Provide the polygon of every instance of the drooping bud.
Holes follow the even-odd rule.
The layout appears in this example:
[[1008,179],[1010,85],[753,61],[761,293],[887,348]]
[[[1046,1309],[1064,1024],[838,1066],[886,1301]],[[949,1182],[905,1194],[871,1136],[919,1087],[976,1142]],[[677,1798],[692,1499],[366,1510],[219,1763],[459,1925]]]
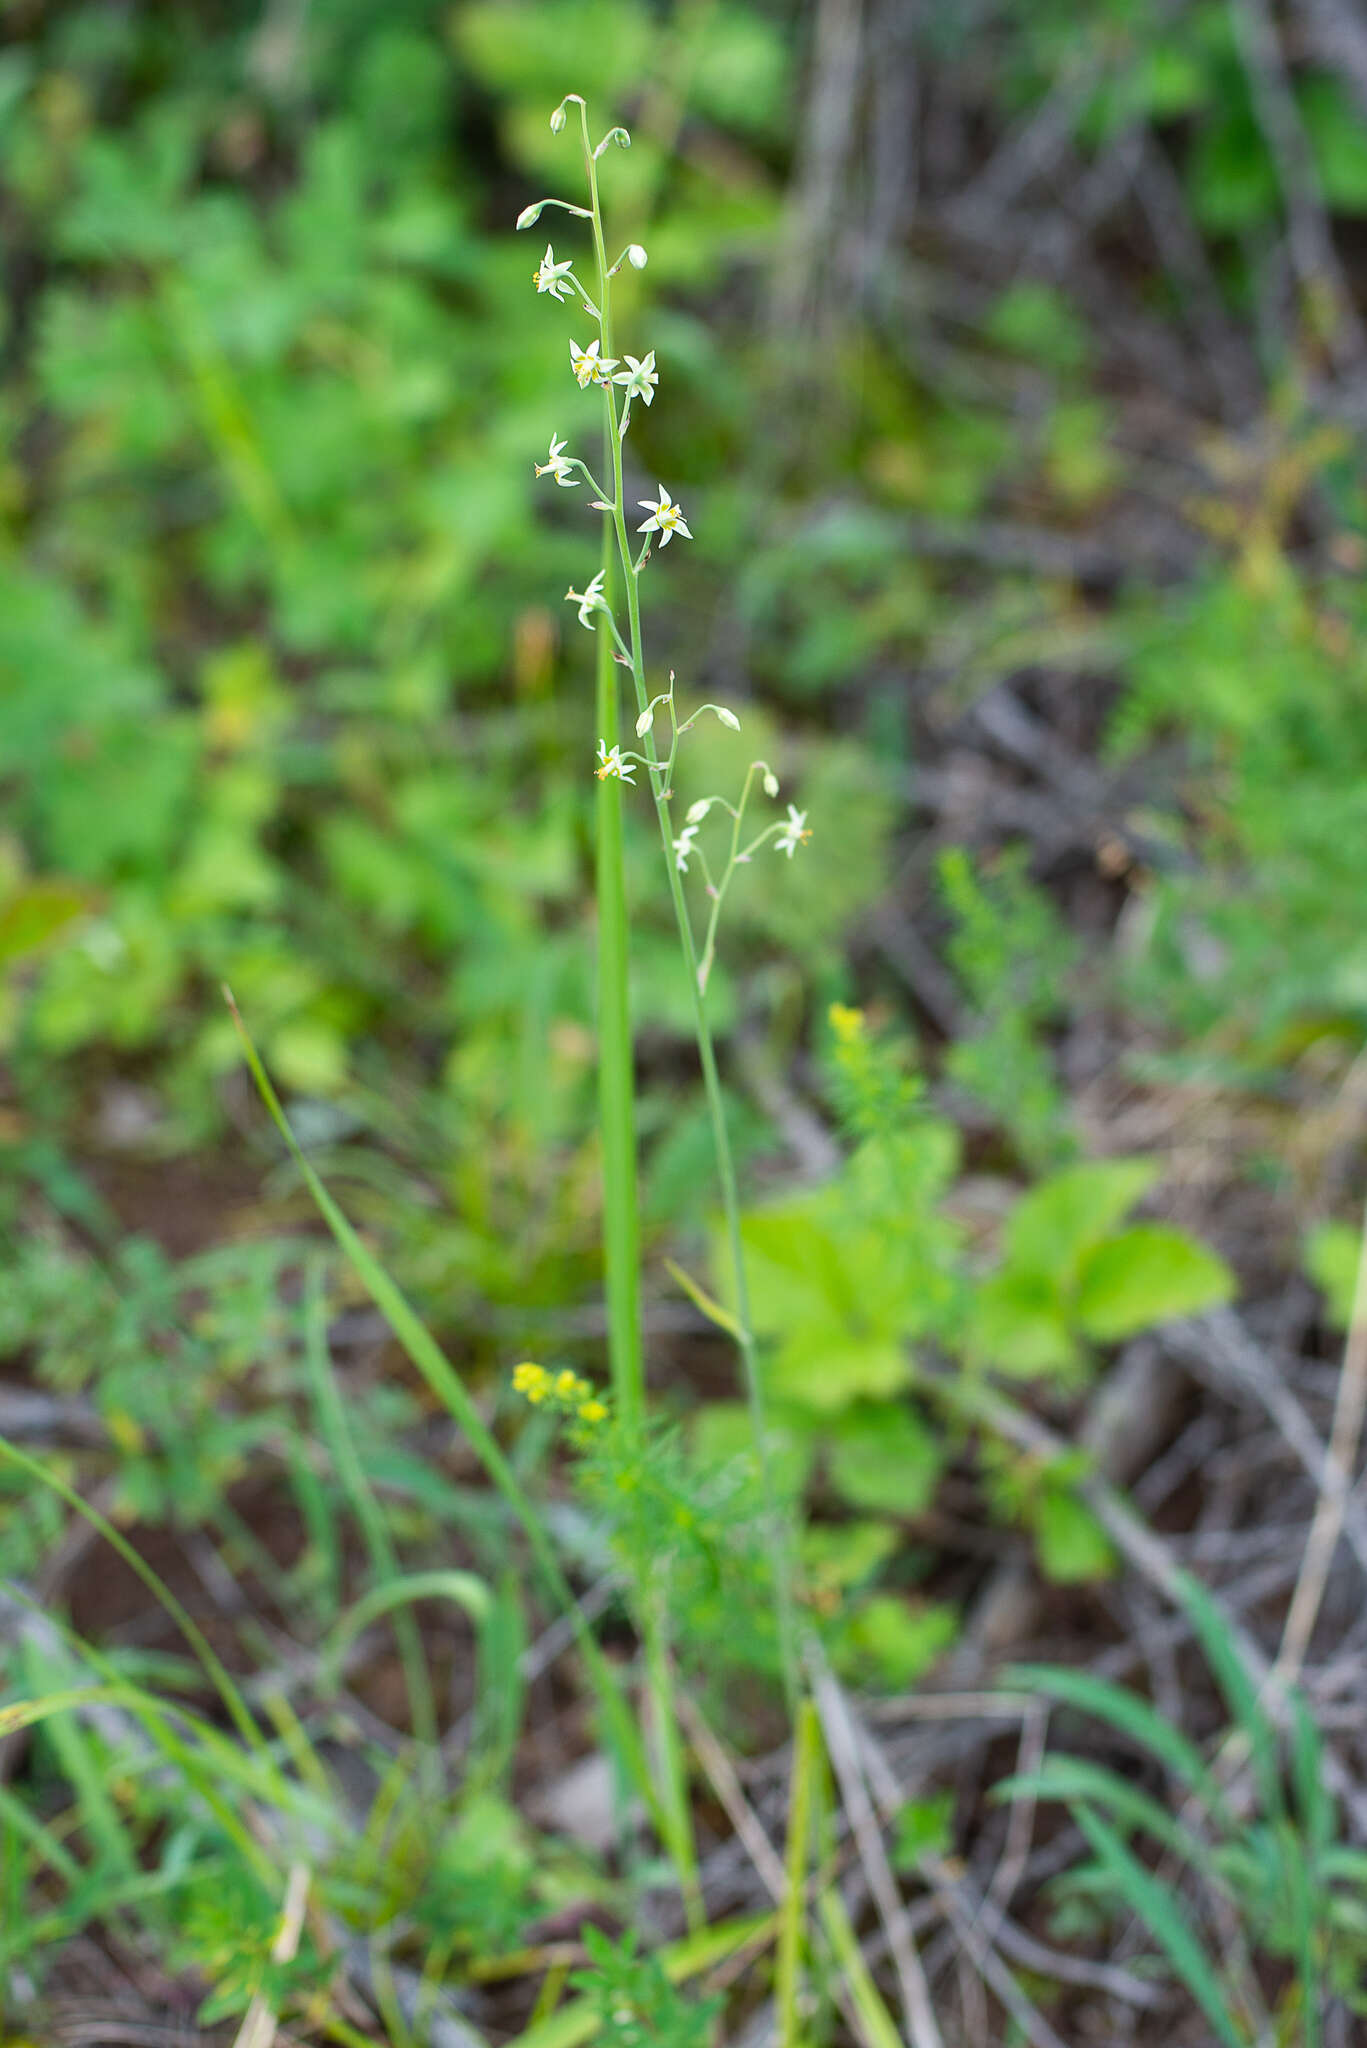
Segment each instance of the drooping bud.
[[553,134],[559,134],[565,129],[567,119],[563,103],[554,110],[550,118],[550,129]]
[[700,823],[707,815],[710,808],[711,799],[698,799],[688,810],[686,814],[686,823],[692,825]]
[[764,793],[770,798],[777,798],[779,791],[779,784],[778,779],[772,771],[766,770],[763,780]]
[[530,205],[522,210],[516,221],[516,229],[520,231],[534,224],[539,218],[546,201],[540,201]]
[[716,715],[725,726],[736,731],[740,731],[740,722],[737,716],[726,707],[716,706]]
[[654,714],[653,707],[647,707],[637,719],[635,729],[637,737],[642,738],[653,728]]
[[628,246],[627,253],[628,260],[634,268],[640,270],[646,267],[648,260],[647,250],[641,245],[633,243]]

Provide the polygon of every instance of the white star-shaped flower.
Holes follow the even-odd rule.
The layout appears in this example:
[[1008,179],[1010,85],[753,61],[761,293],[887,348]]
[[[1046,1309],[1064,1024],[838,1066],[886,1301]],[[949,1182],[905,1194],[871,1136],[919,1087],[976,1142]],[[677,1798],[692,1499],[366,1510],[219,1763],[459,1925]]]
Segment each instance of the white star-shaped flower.
[[624,387],[627,402],[639,396],[648,407],[653,401],[654,392],[659,380],[655,365],[655,354],[652,349],[642,361],[627,353],[622,360],[629,367],[617,369],[611,381]]
[[602,780],[613,777],[627,783],[634,783],[634,767],[623,760],[619,746],[615,745],[609,750],[601,738],[597,746],[600,765],[595,772],[597,779]]
[[673,502],[664,487],[660,485],[658,500],[637,502],[652,515],[636,528],[639,533],[660,532],[660,547],[666,546],[675,531],[689,540],[693,538],[679,506]]
[[546,464],[534,465],[535,477],[551,474],[559,487],[576,487],[580,479],[572,475],[572,462],[562,454],[567,442],[552,434],[549,446],[549,456]]
[[618,359],[601,356],[601,342],[597,339],[591,342],[587,349],[582,349],[571,339],[569,343],[571,367],[581,389],[594,382],[605,384],[610,383],[612,372],[616,369]]
[[555,261],[552,246],[548,241],[544,257],[532,276],[538,294],[548,293],[559,303],[572,293],[573,287],[568,280],[572,267],[572,259],[561,262]]
[[811,832],[806,825],[806,813],[789,804],[787,820],[783,823],[775,843],[776,849],[791,859],[796,847],[810,839]]
[[698,825],[686,825],[672,843],[675,855],[676,868],[681,873],[687,872],[689,858],[694,850],[693,842],[699,829]]
[[579,608],[579,621],[586,629],[593,630],[593,613],[607,608],[603,592],[604,573],[601,569],[595,575],[583,593],[570,589],[566,593],[566,601],[576,603]]

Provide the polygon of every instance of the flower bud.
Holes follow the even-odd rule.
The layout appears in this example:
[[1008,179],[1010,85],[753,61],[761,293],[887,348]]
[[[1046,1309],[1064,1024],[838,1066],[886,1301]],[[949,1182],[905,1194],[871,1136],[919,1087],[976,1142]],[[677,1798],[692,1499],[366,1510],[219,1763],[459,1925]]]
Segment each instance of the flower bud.
[[648,260],[647,250],[641,245],[634,243],[628,246],[627,253],[628,260],[633,267],[639,270],[646,267]]
[[721,722],[728,728],[736,731],[740,731],[740,722],[737,716],[726,707],[716,706],[716,714]]
[[770,771],[766,771],[763,780],[764,793],[770,798],[777,798],[779,791],[779,785],[778,778]]
[[639,715],[635,728],[637,737],[642,738],[653,728],[654,714],[653,707],[648,707]]
[[699,799],[687,810],[685,822],[690,825],[698,824],[705,818],[709,810],[711,799]]
[[534,224],[541,214],[545,201],[540,201],[530,205],[522,210],[516,221],[516,229],[521,230]]
[[563,103],[554,110],[550,118],[550,129],[553,134],[560,134],[566,126],[566,115]]

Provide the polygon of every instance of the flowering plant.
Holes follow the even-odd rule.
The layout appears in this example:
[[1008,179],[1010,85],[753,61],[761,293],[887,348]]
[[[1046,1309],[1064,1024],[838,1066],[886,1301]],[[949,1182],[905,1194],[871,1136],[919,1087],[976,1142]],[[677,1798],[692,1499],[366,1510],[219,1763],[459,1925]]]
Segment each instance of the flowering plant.
[[[789,1545],[770,1484],[766,1424],[745,1282],[737,1188],[706,1001],[720,915],[736,871],[769,844],[789,858],[810,837],[805,813],[795,808],[746,834],[746,809],[759,792],[771,802],[779,796],[779,779],[767,761],[750,761],[735,801],[716,793],[694,802],[678,829],[672,816],[673,776],[680,745],[705,712],[736,733],[741,720],[726,704],[704,703],[680,716],[673,670],[665,688],[652,694],[647,679],[641,616],[641,578],[655,551],[694,536],[683,509],[663,483],[637,502],[646,516],[629,537],[624,449],[636,404],[651,408],[661,381],[655,350],[618,354],[613,327],[613,281],[625,263],[638,272],[648,264],[646,248],[634,241],[609,265],[598,186],[598,162],[611,147],[629,148],[629,134],[617,126],[593,144],[584,98],[570,93],[550,117],[552,133],[561,134],[576,108],[589,204],[548,197],[525,207],[516,225],[529,229],[550,206],[588,223],[592,237],[594,289],[549,245],[532,279],[537,292],[561,304],[574,295],[596,330],[585,344],[568,336],[569,368],[578,390],[596,392],[600,411],[603,483],[557,433],[536,473],[564,488],[587,482],[603,527],[601,565],[585,589],[565,593],[597,643],[597,886],[599,917],[599,1087],[604,1175],[604,1233],[609,1352],[618,1425],[645,1446],[644,1369],[641,1343],[632,1042],[627,996],[628,929],[622,851],[622,791],[642,770],[653,801],[688,979],[729,1245],[732,1314],[689,1285],[692,1294],[729,1332],[739,1347],[767,1506],[779,1635],[790,1696],[797,1692],[797,1661],[790,1594]],[[670,1848],[689,1894],[692,1863],[691,1826],[670,1694],[664,1617],[648,1586],[642,1586],[637,1607],[653,1699],[663,1809],[669,1817]],[[629,671],[635,701],[633,750],[623,739],[617,671]],[[709,907],[699,943],[684,886],[696,871]],[[712,814],[729,819],[729,837],[708,855],[701,837]]]

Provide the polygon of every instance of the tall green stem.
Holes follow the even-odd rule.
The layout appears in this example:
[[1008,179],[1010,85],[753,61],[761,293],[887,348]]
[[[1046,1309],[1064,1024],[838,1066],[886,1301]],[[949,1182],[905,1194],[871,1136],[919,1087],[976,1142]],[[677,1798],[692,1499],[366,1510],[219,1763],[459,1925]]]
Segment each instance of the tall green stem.
[[[645,743],[674,910],[689,981],[695,1033],[709,1111],[726,1228],[744,1382],[760,1466],[774,1574],[781,1668],[790,1705],[795,1705],[799,1690],[797,1645],[788,1543],[778,1515],[764,1401],[753,1334],[741,1236],[739,1199],[713,1039],[706,1012],[695,941],[674,853],[669,796],[652,733],[646,732]],[[625,516],[622,450],[615,391],[610,383],[603,386],[613,477],[612,521],[627,598],[631,665],[638,710],[643,713],[647,706],[639,596],[639,570],[632,556]],[[584,111],[581,107],[598,275],[602,354],[611,357],[611,283],[608,277],[596,177]],[[616,725],[603,731],[615,737]]]
[[[623,847],[622,790],[618,778],[600,777],[597,811],[597,882],[599,925],[599,1095],[604,1177],[605,1248],[610,1363],[622,1425],[638,1438],[643,1430],[645,1406],[639,1291],[639,1228],[634,1110],[634,1062],[628,987],[628,924]],[[668,1846],[676,1868],[691,1925],[704,1919],[684,1756],[674,1704],[666,1615],[655,1589],[644,1580],[640,1588],[639,1615]],[[602,355],[611,356],[611,287],[603,235],[595,163],[582,101],[580,115],[592,215]],[[617,740],[620,713],[611,629],[603,618],[597,632],[597,731],[610,745]],[[604,438],[615,481],[616,517],[621,518],[621,454],[613,389],[605,386]],[[614,554],[612,522],[605,516],[603,524],[604,597],[611,606]]]
[[[596,806],[596,881],[598,920],[599,1113],[602,1151],[605,1282],[610,1370],[619,1413],[627,1427],[639,1430],[644,1416],[644,1372],[639,1286],[640,1269],[633,1056],[628,977],[628,922],[624,869],[621,782],[609,777],[599,782]],[[619,727],[618,687],[610,630],[604,620],[597,629],[597,731],[612,736]],[[605,518],[603,551],[604,591],[610,603],[614,568],[613,535]]]

